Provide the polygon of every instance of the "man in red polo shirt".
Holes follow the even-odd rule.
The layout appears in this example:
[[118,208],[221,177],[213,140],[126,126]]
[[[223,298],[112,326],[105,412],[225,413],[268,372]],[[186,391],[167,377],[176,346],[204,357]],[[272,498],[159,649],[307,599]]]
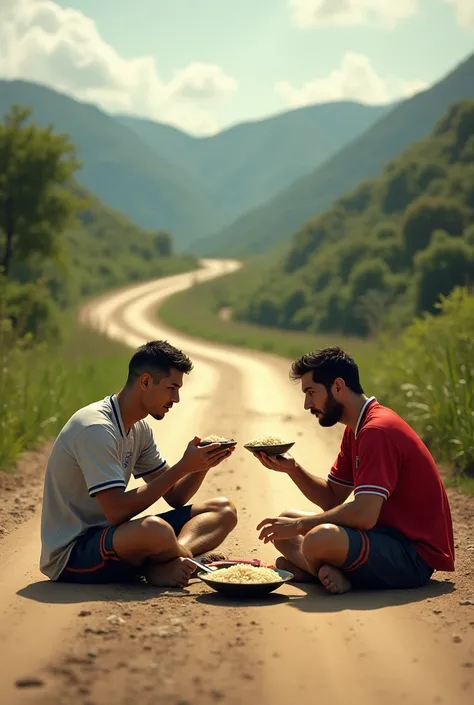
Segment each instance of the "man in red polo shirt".
[[[305,355],[292,364],[291,378],[300,380],[305,399],[305,408],[317,417],[321,426],[330,428],[339,422],[346,426],[339,454],[326,480],[309,474],[290,456],[271,457],[261,453],[257,455],[265,467],[288,474],[305,496],[322,509],[322,513],[284,512],[280,517],[264,519],[257,528],[264,543],[272,541],[283,557],[277,560],[277,565],[293,572],[297,581],[313,580],[317,577],[330,593],[342,593],[354,588],[411,588],[424,586],[435,570],[454,571],[454,547],[452,523],[448,499],[434,460],[424,443],[409,425],[392,410],[379,404],[375,397],[367,398],[360,383],[358,367],[353,359],[338,347],[331,347]],[[353,500],[345,502],[353,491]]]

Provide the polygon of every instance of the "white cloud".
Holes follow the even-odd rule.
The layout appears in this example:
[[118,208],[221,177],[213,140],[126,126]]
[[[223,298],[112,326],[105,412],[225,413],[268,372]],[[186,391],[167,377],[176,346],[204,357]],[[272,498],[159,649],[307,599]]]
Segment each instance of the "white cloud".
[[303,28],[317,26],[351,26],[365,24],[379,24],[391,29],[418,11],[418,0],[288,0],[288,5],[291,11],[292,18],[296,25]]
[[81,99],[98,104],[106,110],[128,112],[171,123],[195,133],[215,132],[217,127],[210,111],[202,105],[209,101],[229,97],[237,91],[237,83],[219,65],[195,62],[177,71],[168,83],[160,78],[153,56],[147,56],[125,59],[101,37],[94,22],[80,11],[62,8],[52,0],[0,0],[0,76],[7,78],[21,78],[46,84]]
[[287,106],[294,108],[317,103],[342,100],[355,100],[369,104],[381,104],[390,102],[396,98],[412,95],[427,86],[420,80],[410,81],[380,76],[372,65],[368,57],[358,53],[348,52],[342,58],[341,65],[325,77],[313,79],[298,88],[285,81],[281,81],[275,84],[275,91],[283,100]]
[[474,0],[444,0],[449,4],[454,5],[457,12],[457,16],[458,24],[462,27],[470,28],[474,30]]

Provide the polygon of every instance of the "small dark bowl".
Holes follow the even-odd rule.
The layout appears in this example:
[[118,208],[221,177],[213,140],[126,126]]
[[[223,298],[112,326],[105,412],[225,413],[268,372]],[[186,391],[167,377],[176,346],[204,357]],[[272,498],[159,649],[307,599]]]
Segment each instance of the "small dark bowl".
[[197,576],[211,588],[225,596],[236,598],[257,598],[269,594],[294,578],[294,575],[290,572],[275,568],[275,572],[279,574],[282,580],[269,583],[225,583],[214,580],[211,574],[203,571],[198,572]]
[[253,453],[265,452],[268,456],[276,456],[285,454],[290,448],[292,448],[295,442],[289,442],[289,443],[278,445],[256,446],[244,445],[245,448]]
[[206,441],[202,441],[198,446],[203,447],[214,444],[214,443],[218,443],[221,449],[227,449],[233,447],[237,445],[237,441],[233,440],[228,440],[230,441],[214,442]]

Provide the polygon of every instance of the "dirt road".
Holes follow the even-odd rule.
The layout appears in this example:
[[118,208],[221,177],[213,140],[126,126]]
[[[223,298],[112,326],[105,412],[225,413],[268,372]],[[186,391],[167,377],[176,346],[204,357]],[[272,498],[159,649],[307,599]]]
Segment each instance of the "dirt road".
[[[330,596],[320,587],[285,586],[260,603],[226,602],[196,580],[185,590],[159,590],[142,587],[79,587],[47,583],[38,571],[39,540],[38,479],[28,468],[22,486],[9,488],[4,518],[12,521],[0,544],[1,565],[0,592],[0,702],[4,705],[20,703],[64,703],[85,705],[172,704],[206,705],[210,703],[282,705],[295,701],[361,705],[385,703],[472,705],[474,696],[474,542],[471,502],[453,495],[459,562],[456,576],[438,575],[425,590]],[[179,459],[188,441],[196,434],[232,435],[241,443],[264,432],[295,439],[294,455],[310,470],[325,477],[337,451],[341,429],[324,430],[304,411],[298,386],[288,382],[288,363],[278,358],[189,339],[156,323],[154,313],[159,300],[193,283],[197,276],[185,274],[101,298],[84,311],[84,320],[133,348],[147,339],[166,337],[191,355],[196,367],[183,386],[182,401],[162,422],[153,422],[159,446],[170,463]],[[242,446],[232,458],[208,477],[197,498],[226,495],[238,505],[239,525],[224,548],[233,558],[258,557],[269,562],[275,558],[273,547],[260,545],[255,528],[260,520],[289,508],[311,509],[287,477],[264,470]],[[235,265],[209,262],[199,278],[213,277]],[[19,678],[38,679],[38,684],[20,688],[14,685]],[[22,521],[29,506],[31,518],[15,528],[13,506]],[[161,512],[167,507],[161,500],[154,508]]]

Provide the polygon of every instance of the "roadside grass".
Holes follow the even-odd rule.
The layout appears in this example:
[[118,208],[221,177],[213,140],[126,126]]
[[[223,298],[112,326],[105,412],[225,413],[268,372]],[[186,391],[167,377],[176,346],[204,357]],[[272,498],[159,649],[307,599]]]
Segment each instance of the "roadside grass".
[[35,344],[29,337],[19,340],[8,328],[4,320],[0,325],[0,470],[10,470],[20,452],[39,445],[55,435],[78,408],[114,392],[125,381],[129,352],[125,347],[95,332],[82,328],[71,319],[65,324],[68,329],[63,344]]

